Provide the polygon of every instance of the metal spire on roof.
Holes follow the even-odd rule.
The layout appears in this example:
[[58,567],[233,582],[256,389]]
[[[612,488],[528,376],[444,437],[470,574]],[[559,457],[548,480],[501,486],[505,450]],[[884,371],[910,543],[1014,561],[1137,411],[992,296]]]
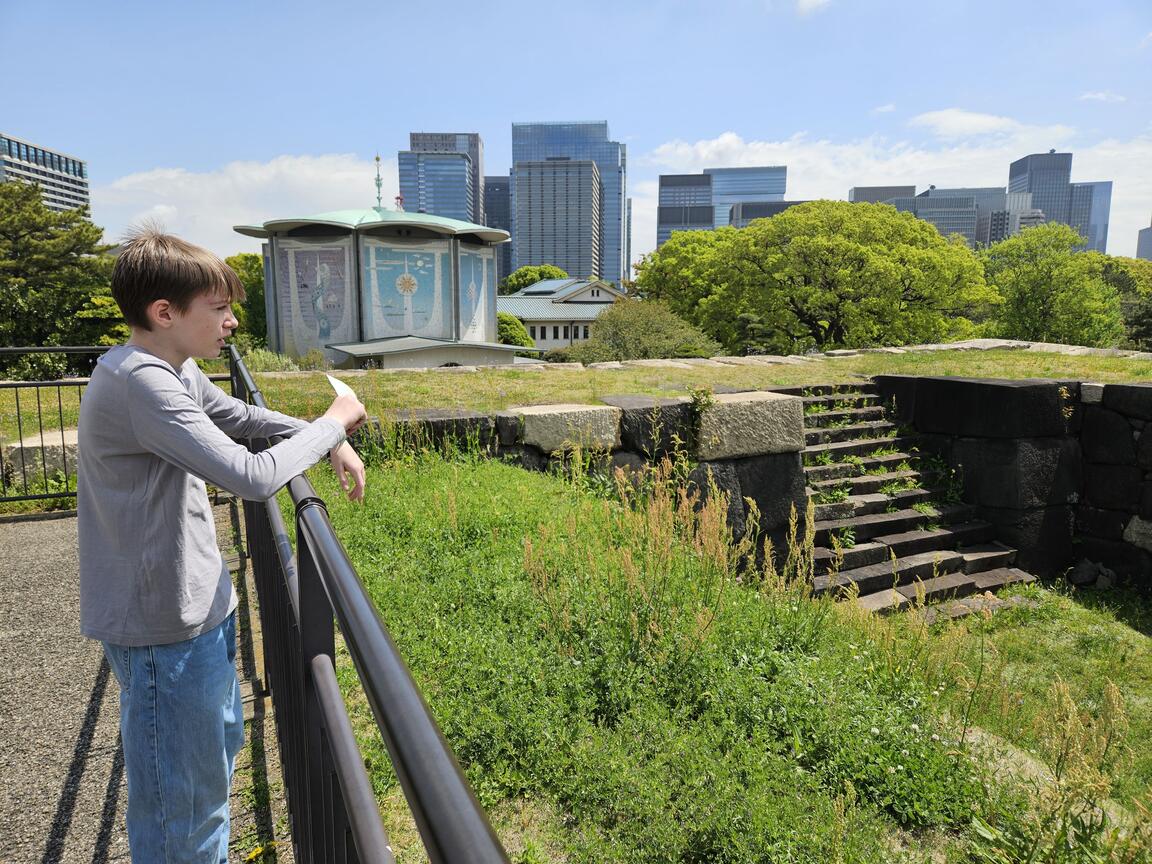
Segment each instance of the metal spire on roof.
[[380,172],[380,166],[381,160],[378,152],[375,157],[376,169],[376,174],[375,183],[377,192],[376,199],[378,208],[382,207],[381,200],[381,194],[382,180]]

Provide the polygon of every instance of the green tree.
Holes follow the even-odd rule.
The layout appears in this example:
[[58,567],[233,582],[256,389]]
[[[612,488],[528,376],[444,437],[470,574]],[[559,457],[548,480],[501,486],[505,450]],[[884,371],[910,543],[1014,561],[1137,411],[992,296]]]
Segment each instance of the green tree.
[[[109,281],[114,259],[106,253],[112,248],[101,243],[103,230],[88,220],[86,208],[56,212],[43,205],[39,187],[21,182],[0,183],[0,330],[0,344],[7,346],[42,346],[80,344],[114,344],[128,335],[111,296]],[[41,362],[0,357],[0,373],[25,375],[58,374],[63,371],[59,355],[49,358],[44,354]]]
[[267,343],[267,331],[263,257],[253,253],[239,253],[226,258],[225,263],[235,271],[244,287],[247,298],[242,306],[237,304],[237,315],[240,325],[238,333],[247,333],[252,343],[252,347],[265,347]]
[[1124,346],[1141,350],[1152,350],[1152,261],[1118,256],[1109,256],[1104,263],[1102,275],[1106,283],[1116,290],[1120,298],[1121,310],[1125,328]]
[[681,357],[708,357],[717,353],[720,346],[694,326],[680,318],[663,303],[653,300],[621,299],[599,314],[592,326],[589,340],[571,347],[568,351],[570,358],[584,363],[614,360],[674,358]]
[[670,240],[639,264],[637,282],[643,295],[665,300],[670,307],[734,353],[760,352],[793,353],[812,348],[855,347],[939,340],[972,333],[972,319],[987,315],[997,298],[984,282],[980,262],[959,237],[943,238],[933,225],[888,206],[828,201],[818,201],[792,207],[773,218],[757,220],[744,229],[674,233]]
[[503,344],[527,347],[535,347],[535,342],[530,336],[524,324],[520,319],[508,312],[498,311],[498,341]]
[[560,279],[569,278],[569,274],[560,268],[549,264],[542,265],[528,265],[520,267],[501,280],[498,286],[498,294],[503,295],[511,294],[540,281],[548,279]]
[[1104,278],[1108,257],[1099,253],[1077,251],[1085,241],[1073,228],[1056,222],[1025,230],[990,247],[982,253],[987,280],[999,290],[1004,300],[996,328],[997,334],[1005,338],[1075,344],[1099,347],[1116,345],[1125,335],[1119,292]]

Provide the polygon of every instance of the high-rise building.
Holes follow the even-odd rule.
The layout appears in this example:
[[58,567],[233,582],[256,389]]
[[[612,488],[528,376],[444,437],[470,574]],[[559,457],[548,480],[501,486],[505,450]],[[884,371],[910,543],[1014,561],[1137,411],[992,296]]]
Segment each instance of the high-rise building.
[[797,201],[757,202],[743,202],[733,205],[730,210],[730,225],[739,228],[745,227],[756,219],[770,218],[779,214],[793,206],[811,202]]
[[1138,233],[1136,256],[1138,258],[1152,261],[1152,225],[1149,227],[1141,229]]
[[1085,248],[1102,252],[1106,251],[1112,185],[1110,181],[1074,183],[1070,180],[1072,153],[1057,153],[1053,150],[1046,154],[1032,154],[1010,163],[1008,192],[1032,192],[1032,207],[1042,210],[1047,221],[1070,225],[1086,238]]
[[732,205],[744,202],[769,202],[782,201],[786,192],[787,166],[764,166],[762,167],[712,168],[704,169],[704,173],[712,176],[712,202],[714,213],[714,227],[719,228],[729,224]]
[[978,209],[974,197],[970,196],[942,197],[932,196],[926,192],[914,197],[903,197],[893,198],[883,202],[895,206],[897,210],[911,213],[917,217],[934,224],[942,236],[948,237],[953,234],[962,234],[970,247],[975,246],[978,215]]
[[[510,177],[506,175],[497,175],[484,177],[484,210],[488,226],[505,230],[511,232],[511,212]],[[497,263],[497,280],[504,279],[511,271],[511,243],[503,243],[496,247]]]
[[[553,263],[561,266],[558,261],[538,259],[536,251],[540,245],[529,245],[522,233],[519,220],[522,210],[518,183],[520,163],[540,163],[555,160],[568,160],[572,163],[590,161],[596,164],[599,189],[598,242],[599,271],[592,271],[602,279],[618,283],[629,276],[631,263],[626,256],[630,253],[626,145],[609,139],[608,123],[604,122],[541,122],[537,123],[514,123],[512,127],[512,202],[513,232],[512,268],[533,264]],[[588,276],[589,272],[569,270],[573,276]],[[564,201],[558,188],[558,206]],[[578,259],[586,253],[572,253]],[[539,237],[531,242],[538,244]]]
[[0,132],[0,182],[17,180],[35,183],[40,186],[44,204],[51,209],[59,211],[90,205],[89,188],[86,162],[56,151],[51,151],[27,141]]
[[896,186],[890,185],[888,186],[868,186],[854,187],[849,190],[849,201],[853,203],[883,203],[893,198],[911,198],[916,196],[916,186]]
[[673,231],[696,230],[708,230],[714,228],[715,220],[712,202],[712,175],[705,174],[660,175],[659,182],[657,225],[657,248],[667,241]]
[[399,187],[405,211],[425,213],[471,222],[475,206],[475,192],[472,180],[473,175],[470,157],[465,153],[445,152],[416,152],[408,150],[398,153]]
[[601,225],[603,183],[595,160],[576,160],[560,157],[540,161],[518,161],[513,165],[512,184],[514,192],[513,215],[515,243],[513,269],[530,264],[554,264],[576,278],[598,277],[604,266],[602,256],[604,232]]
[[939,188],[931,186],[918,197],[942,198],[971,198],[976,208],[976,219],[974,243],[979,246],[985,246],[1001,241],[1012,234],[1013,215],[1033,210],[1031,192],[1009,192],[1003,187],[983,187]]
[[471,181],[474,197],[474,206],[470,216],[464,221],[470,221],[475,224],[486,225],[484,205],[483,143],[480,134],[474,133],[411,132],[409,150],[414,152],[437,153],[466,153],[471,161]]

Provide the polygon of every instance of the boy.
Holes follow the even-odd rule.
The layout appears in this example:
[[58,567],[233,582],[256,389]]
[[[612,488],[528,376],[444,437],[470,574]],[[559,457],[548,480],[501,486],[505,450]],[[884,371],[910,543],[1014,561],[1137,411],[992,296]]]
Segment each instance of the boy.
[[[339,396],[323,416],[311,424],[234,400],[207,379],[192,358],[216,358],[237,325],[230,303],[244,299],[243,287],[231,269],[212,253],[149,227],[129,236],[115,265],[111,289],[131,332],[130,340],[101,356],[82,401],[79,423],[78,510],[82,633],[100,641],[120,686],[121,732],[128,786],[127,823],[132,859],[136,864],[226,862],[229,839],[228,795],[234,759],[243,742],[242,708],[235,668],[235,591],[217,547],[206,481],[247,499],[263,500],[327,454],[351,500],[363,500],[364,466],[344,438],[367,418],[355,396]],[[256,455],[228,437],[288,435],[288,439]]]

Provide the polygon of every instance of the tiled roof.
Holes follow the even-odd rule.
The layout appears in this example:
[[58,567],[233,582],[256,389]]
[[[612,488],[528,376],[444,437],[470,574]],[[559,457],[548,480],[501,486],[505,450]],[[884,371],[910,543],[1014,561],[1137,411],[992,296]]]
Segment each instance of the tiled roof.
[[612,306],[614,302],[594,303],[570,303],[554,302],[551,297],[526,297],[515,295],[497,296],[497,309],[525,320],[594,321],[602,311]]

